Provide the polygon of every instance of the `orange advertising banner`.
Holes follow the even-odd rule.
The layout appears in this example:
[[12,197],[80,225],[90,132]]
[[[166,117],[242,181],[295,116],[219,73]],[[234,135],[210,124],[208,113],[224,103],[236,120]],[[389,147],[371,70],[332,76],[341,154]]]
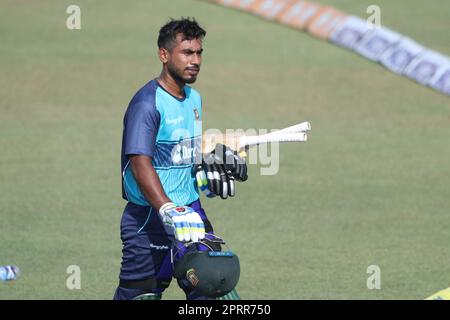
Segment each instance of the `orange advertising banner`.
[[323,7],[320,5],[312,2],[300,0],[208,0],[210,1],[224,6],[242,10],[252,14],[257,15],[270,20],[276,20],[276,21],[294,28],[300,29],[304,29],[307,25],[317,14]]
[[298,29],[304,29],[308,24],[316,15],[323,7],[318,4],[306,1],[301,1],[297,0],[290,3],[281,14],[279,14],[276,20],[281,23]]
[[259,0],[209,0],[210,2],[214,2],[220,4],[224,6],[229,7],[246,10],[249,11],[249,7],[253,5],[255,3],[261,1]]
[[[350,49],[361,54],[366,58],[376,61],[382,58],[382,52],[374,56],[370,55],[377,50],[385,52],[392,52],[396,47],[398,42],[403,39],[403,35],[392,32],[387,33],[387,29],[383,30],[382,34],[391,36],[376,37],[376,32],[372,35],[376,40],[369,42],[367,38],[367,28],[364,20],[341,11],[333,7],[302,0],[206,0],[227,7],[231,7],[300,30],[305,30],[311,35],[320,39],[329,40],[333,43]],[[419,45],[421,54],[406,61],[408,52],[401,51],[399,60],[382,62],[391,70],[401,64],[400,68],[404,72],[398,72],[423,84],[428,85],[445,94],[450,95],[450,58],[445,56],[445,60],[436,58],[438,53],[430,53],[425,57],[422,51],[427,49]],[[365,52],[361,49],[363,45],[367,47]],[[386,43],[390,38],[392,43]],[[396,66],[391,66],[395,62]],[[384,47],[380,48],[383,43]]]
[[293,3],[298,1],[294,0],[263,0],[257,2],[251,6],[252,13],[270,20],[276,19],[279,15],[284,13]]
[[316,37],[323,39],[328,39],[330,34],[338,24],[342,22],[348,15],[341,11],[329,6],[327,6],[322,8],[310,22],[307,27],[307,31]]

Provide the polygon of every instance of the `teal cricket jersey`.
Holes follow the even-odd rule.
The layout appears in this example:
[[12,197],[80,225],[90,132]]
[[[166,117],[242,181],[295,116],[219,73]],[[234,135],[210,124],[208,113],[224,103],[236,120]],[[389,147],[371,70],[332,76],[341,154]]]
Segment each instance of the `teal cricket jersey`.
[[193,165],[201,160],[201,135],[202,103],[200,94],[189,86],[185,86],[185,99],[179,99],[173,96],[168,92],[154,79],[141,88],[131,100],[124,117],[121,161],[123,198],[138,205],[146,206],[150,205],[142,193],[134,177],[129,164],[129,156],[135,154],[149,156],[162,184],[164,190],[168,197],[177,205],[187,205],[200,198],[192,170]]

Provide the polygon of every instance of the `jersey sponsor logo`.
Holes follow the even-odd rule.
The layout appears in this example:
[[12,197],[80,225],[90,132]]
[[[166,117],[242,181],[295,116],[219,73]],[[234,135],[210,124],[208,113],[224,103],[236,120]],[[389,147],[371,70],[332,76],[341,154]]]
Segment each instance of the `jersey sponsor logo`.
[[150,243],[150,248],[157,250],[169,250],[169,247],[164,245],[156,245],[152,243]]
[[191,164],[195,163],[195,159],[198,157],[201,152],[201,144],[200,146],[201,140],[199,139],[184,141],[174,146],[172,152],[172,161],[173,165],[178,165]]
[[175,166],[184,166],[196,164],[201,162],[202,157],[201,152],[201,137],[197,137],[195,138],[191,138],[179,141],[180,142],[157,142],[156,154],[153,159],[153,163],[154,167],[161,168],[165,168]]
[[192,159],[195,157],[196,147],[192,147],[184,146],[179,144],[174,147],[172,158],[172,160],[174,165],[188,164],[192,164]]
[[166,124],[169,125],[177,125],[182,122],[184,121],[184,117],[182,116],[178,116],[177,118],[171,119],[167,118],[166,120]]

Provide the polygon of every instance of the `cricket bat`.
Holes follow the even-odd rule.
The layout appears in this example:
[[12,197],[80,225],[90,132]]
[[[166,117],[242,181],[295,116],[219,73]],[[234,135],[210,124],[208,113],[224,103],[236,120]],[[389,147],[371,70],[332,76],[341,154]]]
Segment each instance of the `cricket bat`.
[[217,143],[221,143],[238,152],[243,152],[248,148],[261,144],[277,142],[275,143],[288,142],[307,142],[307,132],[311,130],[311,126],[309,122],[304,122],[289,127],[266,134],[253,136],[247,136],[243,134],[235,133],[237,134],[215,134],[203,135],[202,148],[202,153],[207,153],[213,151]]

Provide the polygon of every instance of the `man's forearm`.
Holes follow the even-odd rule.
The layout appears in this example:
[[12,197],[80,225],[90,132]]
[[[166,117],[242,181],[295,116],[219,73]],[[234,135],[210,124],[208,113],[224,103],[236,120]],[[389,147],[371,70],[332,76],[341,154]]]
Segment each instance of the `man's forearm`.
[[153,166],[149,157],[142,155],[135,155],[130,157],[131,169],[138,184],[144,196],[155,209],[159,210],[162,205],[166,203],[171,201],[165,193],[160,181],[159,177],[156,172]]

